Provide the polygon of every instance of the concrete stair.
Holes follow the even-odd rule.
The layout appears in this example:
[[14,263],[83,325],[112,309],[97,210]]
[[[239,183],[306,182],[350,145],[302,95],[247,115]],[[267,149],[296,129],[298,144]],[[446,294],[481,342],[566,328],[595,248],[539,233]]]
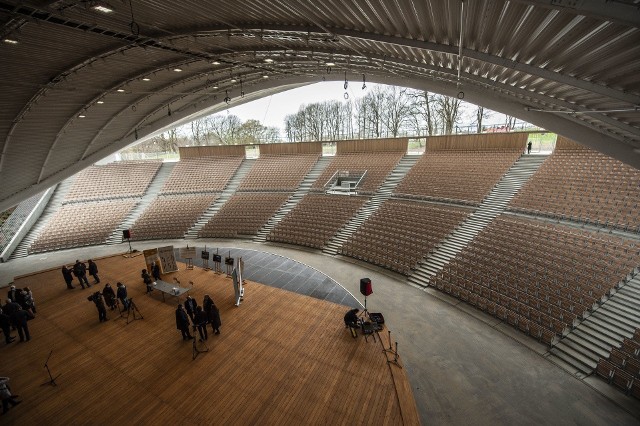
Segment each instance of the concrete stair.
[[549,351],[548,359],[575,374],[585,376],[593,373],[600,358],[607,358],[613,348],[620,348],[625,337],[629,338],[633,336],[635,329],[640,328],[640,276],[631,274],[632,278],[621,281],[612,295],[576,327],[570,331],[556,344]]
[[265,242],[267,236],[275,227],[298,203],[309,191],[311,187],[327,166],[333,159],[333,157],[321,157],[314,165],[296,190],[287,201],[267,222],[258,232],[252,241],[261,242]]
[[9,259],[11,259],[28,256],[28,249],[38,237],[50,219],[61,207],[67,193],[71,187],[76,177],[75,175],[68,178],[59,183],[47,206],[37,222],[27,234],[12,254]]
[[123,238],[122,231],[131,228],[135,222],[158,195],[171,172],[177,163],[175,162],[164,162],[158,170],[142,198],[140,200],[125,219],[124,219],[106,240],[106,244],[119,244],[123,242]]
[[375,194],[352,218],[327,244],[323,249],[324,253],[335,255],[346,241],[386,200],[390,198],[394,190],[406,175],[411,168],[421,156],[419,155],[405,155],[391,172]]
[[504,211],[513,197],[536,171],[548,156],[544,155],[522,155],[513,165],[485,198],[477,209],[447,237],[426,258],[421,261],[420,265],[408,279],[409,284],[421,288],[427,287],[431,279],[447,264],[485,227],[496,217]]
[[200,231],[209,221],[222,207],[236,191],[239,185],[255,163],[256,159],[244,159],[219,196],[185,234],[184,239],[197,239]]

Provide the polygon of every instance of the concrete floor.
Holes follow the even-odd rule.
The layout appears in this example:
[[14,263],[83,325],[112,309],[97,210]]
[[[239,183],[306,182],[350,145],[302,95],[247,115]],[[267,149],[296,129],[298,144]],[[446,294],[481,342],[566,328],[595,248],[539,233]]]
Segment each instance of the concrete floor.
[[[190,244],[258,250],[287,257],[315,268],[342,285],[354,295],[359,295],[359,278],[371,277],[374,293],[368,299],[368,310],[383,313],[410,379],[423,424],[444,425],[548,424],[557,425],[640,425],[640,401],[625,396],[595,378],[580,380],[545,359],[546,348],[534,340],[469,306],[431,289],[424,291],[408,286],[400,276],[349,260],[297,248],[256,243],[246,240],[196,240]],[[128,250],[126,244],[110,246],[91,247],[30,256],[0,265],[0,286],[8,284],[14,276],[69,263],[78,258],[98,257]],[[132,243],[137,250],[164,245],[185,246],[185,240],[165,241],[161,243],[151,242]]]

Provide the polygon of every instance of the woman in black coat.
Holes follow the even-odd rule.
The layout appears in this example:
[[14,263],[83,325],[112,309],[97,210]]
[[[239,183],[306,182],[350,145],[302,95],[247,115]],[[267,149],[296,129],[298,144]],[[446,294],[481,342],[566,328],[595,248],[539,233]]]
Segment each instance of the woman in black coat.
[[209,295],[204,295],[203,308],[207,315],[208,320],[211,325],[213,330],[216,334],[220,334],[219,328],[221,325],[221,321],[220,317],[219,310]]

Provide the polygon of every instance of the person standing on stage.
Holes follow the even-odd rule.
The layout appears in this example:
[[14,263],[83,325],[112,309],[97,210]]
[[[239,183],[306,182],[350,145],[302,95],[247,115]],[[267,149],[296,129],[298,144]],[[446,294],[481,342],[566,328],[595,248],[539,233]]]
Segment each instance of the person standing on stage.
[[213,332],[217,335],[220,334],[219,328],[221,325],[221,321],[220,317],[219,310],[209,295],[205,295],[203,302],[203,309],[206,313],[208,318],[208,322],[211,324]]
[[99,322],[106,322],[107,320],[107,312],[105,307],[104,300],[100,292],[96,291],[93,295],[89,297],[89,300],[93,301],[98,311],[99,317]]
[[13,395],[8,384],[10,378],[6,377],[0,377],[0,398],[2,402],[3,409],[2,414],[5,414],[9,409],[10,403],[12,407],[18,405],[23,401],[18,401],[14,400],[19,396],[17,395]]
[[208,334],[206,326],[207,326],[208,320],[206,312],[204,312],[201,306],[197,306],[195,315],[194,324],[197,326],[200,337],[200,341],[207,340],[208,338]]
[[0,309],[0,328],[5,336],[5,340],[6,344],[10,344],[16,338],[11,336],[11,324],[9,316]]
[[86,276],[86,265],[78,260],[77,259],[75,265],[74,263],[73,272],[74,274],[78,279],[81,285],[82,289],[85,289],[85,285],[86,283],[87,287],[91,287]]
[[152,263],[152,266],[151,271],[153,278],[153,280],[157,282],[159,279],[160,281],[160,270],[159,261],[156,261]]
[[187,296],[187,298],[184,305],[186,310],[186,312],[190,318],[192,322],[194,321],[195,313],[196,313],[197,303],[191,296]]
[[36,314],[35,300],[33,296],[32,292],[29,287],[25,287],[23,290],[24,309],[31,312],[32,314]]
[[125,285],[119,282],[117,282],[117,298],[120,300],[123,305],[123,310],[127,310],[128,308],[128,304],[127,291]]
[[21,301],[20,290],[17,290],[15,285],[11,285],[8,294],[7,298],[10,299],[14,302],[21,304]]
[[191,335],[189,329],[190,324],[189,319],[181,304],[179,304],[175,312],[177,329],[181,331],[183,339],[184,340],[194,339]]
[[96,263],[91,260],[93,259],[89,259],[88,262],[89,266],[88,270],[90,275],[94,278],[96,284],[100,283],[100,280],[98,276],[98,268]]
[[10,315],[10,319],[12,324],[17,330],[20,338],[20,342],[29,341],[30,339],[30,335],[27,322],[29,318],[28,312],[23,309],[19,309]]
[[146,293],[149,293],[153,291],[153,280],[146,269],[143,269],[141,273],[141,277],[146,286]]
[[116,308],[116,295],[112,287],[111,287],[109,283],[106,283],[104,288],[102,292],[103,297],[107,305],[111,310],[115,310]]
[[71,270],[70,270],[65,266],[67,265],[63,265],[62,268],[62,274],[68,289],[72,289],[76,288],[72,285],[73,280],[73,276]]

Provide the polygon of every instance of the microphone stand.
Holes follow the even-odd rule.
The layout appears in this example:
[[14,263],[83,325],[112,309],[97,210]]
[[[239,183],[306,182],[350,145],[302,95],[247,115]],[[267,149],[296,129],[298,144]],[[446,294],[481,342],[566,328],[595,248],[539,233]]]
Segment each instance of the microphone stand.
[[48,363],[53,352],[53,350],[51,350],[49,355],[44,365],[44,366],[47,370],[50,380],[41,384],[40,386],[43,386],[48,384],[53,386],[57,386],[56,382],[54,381],[62,374],[60,374],[55,377],[53,377],[49,368]]

